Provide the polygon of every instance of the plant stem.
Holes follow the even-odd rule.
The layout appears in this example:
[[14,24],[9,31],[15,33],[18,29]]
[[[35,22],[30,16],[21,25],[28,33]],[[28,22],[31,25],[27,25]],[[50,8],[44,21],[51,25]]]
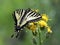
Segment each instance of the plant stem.
[[41,45],[41,41],[40,32],[40,28],[38,28],[39,40],[39,45]]

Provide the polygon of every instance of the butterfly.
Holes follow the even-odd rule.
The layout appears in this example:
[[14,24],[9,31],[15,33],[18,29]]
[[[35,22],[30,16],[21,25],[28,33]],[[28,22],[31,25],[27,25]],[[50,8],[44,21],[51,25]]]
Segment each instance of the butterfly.
[[[24,26],[25,28],[27,24],[28,26],[28,23],[33,22],[35,22],[41,19],[41,15],[38,13],[34,11],[29,8],[27,9],[18,9],[14,11],[13,16],[15,23],[15,32],[17,32],[17,35],[16,36],[17,38],[21,30],[23,30]],[[13,36],[12,35],[12,37],[13,37]]]

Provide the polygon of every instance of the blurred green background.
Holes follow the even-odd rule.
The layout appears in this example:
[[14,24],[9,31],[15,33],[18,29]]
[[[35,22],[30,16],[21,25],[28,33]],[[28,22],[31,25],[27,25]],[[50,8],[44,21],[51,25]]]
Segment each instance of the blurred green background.
[[39,13],[42,14],[42,13],[46,13],[49,17],[50,18],[52,19],[49,24],[52,28],[53,32],[52,36],[48,39],[47,38],[47,42],[46,40],[43,45],[60,45],[60,0],[0,0],[0,45],[33,45],[32,42],[31,38],[32,40],[32,36],[31,31],[28,31],[27,34],[26,39],[27,37],[26,41],[22,42],[17,40],[18,39],[11,39],[10,37],[14,32],[14,21],[12,15],[13,11],[17,9],[25,9],[29,8],[34,9],[39,9]]

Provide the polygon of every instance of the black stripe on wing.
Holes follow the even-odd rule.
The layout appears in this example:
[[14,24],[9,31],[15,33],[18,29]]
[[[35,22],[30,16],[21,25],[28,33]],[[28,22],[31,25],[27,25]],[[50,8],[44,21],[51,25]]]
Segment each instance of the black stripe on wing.
[[15,14],[15,10],[13,13],[13,18],[15,22],[15,32],[17,29],[17,20]]
[[19,9],[15,10],[19,15],[21,11],[21,10],[22,9]]
[[15,14],[15,10],[12,15],[15,22],[15,25],[17,25],[17,20]]
[[23,12],[24,14],[25,12],[25,10],[21,9],[21,15],[19,24],[23,23],[22,22],[22,19],[24,16]]
[[[22,17],[19,19],[21,19],[20,22],[21,25],[24,20],[25,22],[25,17],[28,15],[25,15],[31,11],[31,9],[29,8],[25,10],[22,11],[26,11],[21,13]],[[23,13],[25,14],[22,14]]]

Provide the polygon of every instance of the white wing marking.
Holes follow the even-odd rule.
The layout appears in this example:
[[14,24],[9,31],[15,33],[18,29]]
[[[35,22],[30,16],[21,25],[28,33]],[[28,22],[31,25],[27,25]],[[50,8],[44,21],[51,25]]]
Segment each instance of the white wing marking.
[[40,18],[40,16],[36,17],[30,16],[32,17],[27,17],[27,21],[34,20],[38,18]]
[[15,15],[17,20],[20,19],[20,15],[15,11]]

